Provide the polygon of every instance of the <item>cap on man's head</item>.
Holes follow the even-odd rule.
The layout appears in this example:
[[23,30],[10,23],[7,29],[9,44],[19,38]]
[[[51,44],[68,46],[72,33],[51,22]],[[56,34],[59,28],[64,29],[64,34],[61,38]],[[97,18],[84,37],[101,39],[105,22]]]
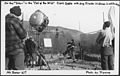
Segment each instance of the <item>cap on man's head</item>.
[[21,14],[21,10],[20,6],[15,6],[10,9],[10,13],[15,14],[13,15],[20,16]]
[[106,21],[105,23],[104,21],[103,28],[104,30],[105,28],[110,26],[110,21]]

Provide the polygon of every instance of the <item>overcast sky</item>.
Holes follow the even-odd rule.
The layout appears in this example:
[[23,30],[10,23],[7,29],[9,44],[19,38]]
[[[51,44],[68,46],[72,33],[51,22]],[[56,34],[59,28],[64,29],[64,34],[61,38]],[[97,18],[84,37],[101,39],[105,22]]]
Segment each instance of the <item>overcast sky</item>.
[[[28,21],[31,14],[35,11],[39,9],[47,15],[50,21],[49,26],[62,26],[62,27],[74,29],[79,30],[85,33],[96,31],[101,29],[103,24],[103,11],[104,13],[105,21],[109,20],[108,19],[108,11],[110,7],[109,5],[83,5],[85,6],[81,5],[57,5],[55,2],[53,5],[47,4],[49,5],[45,5],[35,4],[37,5],[31,4],[22,4],[20,5],[23,13],[24,13],[24,20]],[[12,4],[3,4],[6,2],[2,2],[2,11],[5,12],[1,14],[6,15],[8,12],[9,14],[9,9],[17,4],[10,5]],[[113,5],[115,6],[115,10],[117,11],[116,13],[116,17],[118,17],[119,12],[118,12],[119,7],[117,5]],[[84,2],[82,1],[82,3],[86,3]],[[73,0],[72,4],[74,2]],[[92,2],[95,3],[95,1]],[[102,2],[105,3],[105,2],[106,1]]]

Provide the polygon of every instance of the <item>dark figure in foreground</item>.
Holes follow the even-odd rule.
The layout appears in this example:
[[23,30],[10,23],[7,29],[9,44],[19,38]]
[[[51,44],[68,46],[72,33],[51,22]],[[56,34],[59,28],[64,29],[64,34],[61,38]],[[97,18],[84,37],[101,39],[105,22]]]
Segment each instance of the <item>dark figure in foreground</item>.
[[5,64],[6,68],[4,69],[9,70],[11,69],[16,70],[24,70],[24,47],[23,42],[27,35],[25,29],[23,27],[21,20],[18,18],[21,14],[21,10],[19,6],[15,6],[10,9],[10,13],[6,15],[5,20],[6,20],[5,25],[6,29],[5,27],[6,35],[6,45],[5,45],[6,47],[5,52],[6,56],[5,58],[6,60],[5,59],[6,66]]
[[44,49],[40,49],[40,48],[36,43],[32,37],[30,37],[26,40],[25,40],[26,54],[25,60],[25,64],[28,66],[26,67],[31,66],[33,68],[36,66],[40,66],[40,71],[42,68],[42,66],[47,66],[49,70],[50,68],[47,62],[46,61],[45,56],[40,52]]
[[[29,55],[30,57],[30,63],[32,67],[35,66],[37,58],[37,53],[36,55],[37,48],[36,50],[37,47],[35,42],[33,38],[31,37],[30,37],[26,40],[25,41],[25,45],[27,52],[26,50],[26,54],[25,62],[28,62],[26,60],[29,59]],[[27,59],[27,57],[28,57],[28,58]]]
[[114,68],[114,56],[113,51],[112,40],[114,39],[114,35],[111,31],[110,25],[111,25],[109,21],[105,21],[107,22],[104,22],[103,29],[100,33],[96,41],[99,45],[100,43],[101,48],[100,53],[101,51],[101,64],[102,70],[113,70]]
[[73,60],[74,63],[75,61],[75,51],[74,46],[75,48],[75,43],[73,39],[71,41],[67,43],[67,50],[62,54],[65,56],[67,54],[71,55],[70,56]]

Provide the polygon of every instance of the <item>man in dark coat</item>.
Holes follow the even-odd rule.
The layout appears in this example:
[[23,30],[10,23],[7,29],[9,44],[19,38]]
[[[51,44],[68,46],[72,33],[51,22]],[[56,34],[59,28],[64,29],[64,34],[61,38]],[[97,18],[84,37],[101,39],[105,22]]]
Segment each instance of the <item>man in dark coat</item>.
[[105,23],[104,21],[103,29],[100,33],[96,41],[99,45],[100,43],[101,48],[100,53],[101,51],[101,64],[102,70],[113,70],[114,68],[114,57],[113,50],[112,41],[114,38],[114,36],[111,31],[110,27],[110,23],[111,22],[107,21]]
[[70,56],[73,60],[74,63],[75,61],[75,51],[74,46],[75,48],[75,43],[73,39],[71,41],[67,43],[67,49],[63,54],[63,55],[70,54]]
[[5,25],[6,29],[5,27],[6,35],[6,41],[5,39],[6,45],[5,44],[6,49],[5,52],[6,56],[6,60],[5,60],[6,62],[6,66],[5,64],[7,71],[8,69],[19,70],[24,70],[24,48],[23,41],[26,37],[27,34],[26,33],[25,28],[24,30],[23,25],[20,19],[18,18],[21,14],[21,8],[19,6],[15,6],[10,9],[10,13],[6,15],[5,20],[6,20]]

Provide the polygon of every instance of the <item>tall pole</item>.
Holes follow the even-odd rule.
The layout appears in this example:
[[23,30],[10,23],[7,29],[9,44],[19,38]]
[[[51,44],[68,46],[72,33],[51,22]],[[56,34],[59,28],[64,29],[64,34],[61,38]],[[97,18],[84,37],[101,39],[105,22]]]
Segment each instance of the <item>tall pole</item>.
[[[79,45],[80,55],[81,60],[83,57],[81,47],[81,43],[79,41]],[[80,20],[79,22],[79,32],[80,30]],[[80,41],[81,41],[81,40],[80,39]]]

